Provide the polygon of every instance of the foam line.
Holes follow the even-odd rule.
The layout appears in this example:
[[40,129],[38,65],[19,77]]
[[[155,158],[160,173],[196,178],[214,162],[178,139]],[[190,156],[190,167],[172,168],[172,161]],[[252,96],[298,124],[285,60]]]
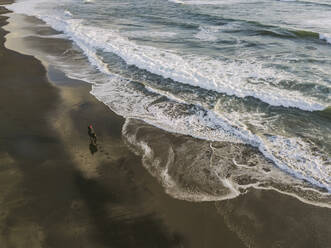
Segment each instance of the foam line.
[[[157,48],[138,45],[130,41],[115,31],[84,25],[81,20],[71,19],[55,16],[38,14],[36,15],[57,30],[62,31],[78,44],[83,44],[90,49],[99,49],[116,54],[126,61],[127,64],[136,66],[142,69],[145,69],[155,74],[183,83],[243,98],[250,96],[274,106],[293,107],[308,111],[324,110],[327,106],[316,99],[301,95],[301,93],[277,88],[267,84],[250,84],[247,79],[259,81],[267,81],[271,79],[275,81],[280,81],[284,79],[288,79],[288,75],[283,75],[279,72],[271,68],[265,68],[264,65],[256,61],[234,62],[230,63],[204,57],[189,56],[184,57],[174,53]],[[30,6],[27,11],[21,5],[13,4],[9,8],[20,13],[31,15],[33,14],[33,7]],[[42,0],[36,0],[39,4]]]
[[[125,60],[127,64],[131,64],[167,78],[171,78],[180,82],[240,97],[252,96],[275,106],[295,107],[310,111],[323,109],[325,106],[299,94],[279,89],[246,84],[245,77],[268,78],[277,78],[277,71],[265,68],[259,63],[235,63],[231,64],[207,58],[187,57],[152,47],[140,46],[128,40],[117,32],[100,28],[85,26],[81,20],[60,17],[42,14],[35,14],[57,30],[62,31],[72,39],[83,51],[91,63],[107,76],[107,81],[103,84],[95,84],[91,93],[122,116],[141,119],[150,124],[171,132],[176,132],[193,136],[201,139],[249,144],[258,148],[265,157],[270,159],[281,169],[297,178],[303,179],[319,187],[324,188],[331,192],[330,178],[327,167],[323,165],[323,160],[312,152],[307,144],[299,138],[290,138],[279,136],[261,137],[241,128],[230,118],[199,106],[194,114],[174,118],[157,106],[150,106],[154,99],[149,99],[145,96],[130,92],[125,96],[123,92],[129,80],[122,78],[111,73],[108,67],[96,53],[96,48],[116,54]],[[164,107],[172,107],[186,102],[167,92],[147,87],[148,90],[171,99],[176,103],[163,106]],[[25,8],[18,3],[8,7],[17,12],[32,15],[34,8],[32,4]],[[124,100],[126,104],[118,104],[124,109],[119,109],[113,102],[115,97],[113,92],[118,93],[117,103]],[[230,181],[223,181],[223,184],[230,188]],[[120,81],[118,89],[114,87],[116,81]],[[44,0],[39,0],[32,3],[44,3]],[[239,193],[232,189],[234,195]],[[132,99],[134,95],[137,99]]]
[[[330,178],[327,167],[323,165],[324,163],[322,156],[317,155],[312,152],[307,144],[298,138],[287,138],[279,136],[272,136],[264,138],[255,135],[248,131],[241,128],[237,128],[235,123],[223,116],[217,115],[212,111],[204,110],[198,111],[193,115],[174,118],[156,106],[150,106],[150,102],[155,101],[152,99],[145,102],[141,99],[147,98],[142,95],[140,100],[128,104],[135,109],[135,113],[130,113],[131,110],[125,113],[121,112],[118,114],[143,120],[148,123],[170,132],[176,132],[182,134],[190,135],[197,138],[215,141],[228,141],[238,143],[244,143],[258,148],[264,156],[274,162],[275,165],[282,170],[297,178],[306,180],[317,186],[331,191]],[[102,102],[109,103],[113,91],[117,92],[113,87],[108,84],[101,84],[93,87],[92,93]],[[162,91],[153,89],[152,91],[172,99],[176,102],[181,102],[185,104],[180,98],[179,100],[168,93],[164,94]],[[149,106],[147,114],[144,106]],[[143,111],[139,114],[139,108]],[[120,96],[122,98],[127,99],[129,98]],[[123,107],[124,103],[119,105]],[[139,104],[139,107],[134,105]]]

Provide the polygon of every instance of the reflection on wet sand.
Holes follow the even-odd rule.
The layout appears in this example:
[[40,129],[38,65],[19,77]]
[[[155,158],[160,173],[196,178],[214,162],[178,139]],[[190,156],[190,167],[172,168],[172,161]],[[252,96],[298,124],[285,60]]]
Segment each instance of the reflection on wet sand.
[[[176,134],[170,134],[156,128],[138,120],[131,119],[126,121],[122,132],[125,141],[131,149],[141,156],[143,164],[150,173],[161,183],[168,194],[174,197],[191,201],[199,201],[203,200],[212,201],[218,197],[222,199],[222,194],[229,194],[220,178],[212,176],[218,166],[222,166],[225,178],[229,178],[235,176],[236,171],[231,168],[233,157],[240,161],[236,156],[244,156],[248,160],[255,158],[256,163],[260,163],[254,151],[250,151],[248,147],[235,147],[231,149],[231,145],[214,143],[212,148],[205,142],[194,138]],[[255,247],[259,248],[270,247],[292,247],[297,248],[308,247],[327,247],[331,240],[331,231],[329,227],[331,220],[330,209],[306,204],[293,197],[270,190],[262,190],[250,189],[243,194],[233,199],[214,201],[214,208],[210,211],[215,211],[225,222],[229,229],[233,231],[243,242],[248,247]],[[251,179],[243,175],[239,177],[241,185],[249,184]],[[214,153],[216,149],[220,150],[217,157]]]
[[[79,81],[68,79],[62,72],[51,66],[47,67],[47,75],[51,83],[46,78],[46,71],[37,59],[5,49],[1,44],[0,49],[1,63],[0,76],[0,243],[4,248],[29,247],[92,247],[96,248],[111,247],[232,247],[237,248],[254,246],[259,247],[324,247],[331,242],[327,226],[330,221],[329,210],[304,204],[295,199],[272,192],[253,191],[231,200],[216,202],[194,203],[175,199],[164,193],[164,188],[142,167],[149,164],[148,171],[155,176],[159,175],[159,168],[169,168],[169,173],[177,184],[174,190],[182,189],[186,192],[212,196],[228,191],[225,187],[205,183],[217,180],[209,172],[218,161],[229,171],[234,167],[222,158],[223,154],[212,151],[222,148],[189,137],[170,134],[135,120],[124,126],[124,119],[116,115],[89,94],[90,86]],[[8,38],[10,43],[30,45],[29,49],[22,47],[25,53],[31,53],[39,49],[61,54],[72,45],[69,41],[28,37],[28,43],[17,34]],[[98,152],[92,156],[85,127],[92,121],[98,128]],[[149,156],[135,156],[126,145],[139,154],[139,150],[133,148],[135,139],[149,146]],[[235,151],[246,151],[246,158],[257,159],[244,146]],[[190,177],[196,173],[200,174],[204,180]],[[234,151],[224,146],[224,153],[230,153]],[[26,23],[16,21],[16,28]],[[187,149],[188,145],[195,150],[193,154]],[[4,18],[0,16],[0,24],[4,24]],[[0,39],[5,33],[0,28]],[[162,185],[168,190],[168,185]]]
[[92,155],[98,151],[97,145],[96,145],[92,143],[89,144],[89,149]]

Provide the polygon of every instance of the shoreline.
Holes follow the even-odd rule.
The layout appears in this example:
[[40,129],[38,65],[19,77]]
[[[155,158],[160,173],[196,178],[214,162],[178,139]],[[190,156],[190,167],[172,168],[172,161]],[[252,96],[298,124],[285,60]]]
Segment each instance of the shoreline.
[[[156,244],[160,247],[247,247],[251,244],[259,248],[271,243],[276,244],[279,238],[269,227],[275,224],[281,237],[288,230],[288,235],[284,240],[296,247],[322,247],[330,241],[327,230],[330,218],[328,210],[306,205],[290,197],[273,192],[254,190],[235,199],[221,202],[199,203],[186,202],[171,198],[141,164],[141,158],[133,154],[122,141],[122,127],[125,119],[118,116],[102,103],[96,100],[89,92],[91,86],[84,82],[67,78],[64,73],[51,66],[45,67],[33,57],[19,54],[1,47],[1,52],[5,57],[16,56],[13,60],[14,64],[1,71],[0,77],[9,80],[13,75],[4,72],[21,73],[12,84],[21,95],[15,96],[11,94],[3,99],[2,106],[7,106],[5,101],[11,102],[9,110],[5,108],[0,109],[1,114],[6,114],[8,121],[2,128],[1,138],[8,133],[13,144],[0,143],[0,160],[10,165],[1,169],[1,180],[11,175],[8,180],[2,183],[5,189],[0,194],[0,199],[12,199],[13,203],[0,210],[4,213],[0,220],[1,232],[7,235],[0,237],[0,241],[7,242],[8,247],[25,247],[28,239],[31,247],[43,247],[47,244],[52,247],[108,247],[113,244],[117,247],[152,247]],[[308,237],[302,241],[288,240],[294,233],[281,225],[285,223],[292,224],[303,233],[313,233],[314,229],[308,225],[312,222],[318,226],[320,243],[315,243],[316,236]],[[93,155],[90,154],[86,127],[91,122],[95,123],[100,142],[99,151]],[[35,102],[30,106],[23,102],[15,103],[17,99],[24,100],[32,96]],[[38,77],[40,81],[37,85],[18,84],[29,79],[34,82]],[[29,70],[24,69],[25,63],[33,63]],[[274,206],[283,207],[279,212],[273,212]],[[63,46],[70,45],[69,40],[57,44]],[[313,216],[305,220],[301,219],[308,214]],[[164,136],[169,137],[173,135],[164,132]],[[15,63],[22,61],[22,68]],[[267,230],[260,230],[261,224]],[[5,186],[9,180],[11,186]],[[10,91],[3,90],[4,95]],[[31,93],[27,90],[31,85]],[[145,233],[150,233],[147,239]],[[44,107],[39,104],[47,103]],[[36,41],[28,41],[32,44]]]
[[[10,169],[1,168],[1,179],[9,174],[20,175],[16,180],[8,179],[13,181],[11,187],[4,187],[7,181],[0,184],[5,190],[0,195],[6,202],[10,197],[16,202],[2,207],[1,212],[6,212],[0,219],[0,243],[8,247],[83,247],[155,247],[203,247],[203,243],[218,244],[227,243],[237,247],[245,247],[236,235],[228,229],[222,219],[214,220],[217,214],[213,204],[209,203],[195,204],[173,199],[165,193],[160,185],[141,165],[141,159],[128,150],[122,141],[121,128],[125,119],[116,115],[103,104],[96,100],[89,92],[91,86],[84,82],[67,78],[64,74],[53,67],[43,68],[42,64],[33,57],[16,53],[3,48],[6,52],[15,54],[21,60],[33,61],[37,70],[32,79],[40,77],[40,86],[28,85],[32,88],[28,96],[42,95],[50,106],[43,112],[35,106],[40,105],[39,98],[31,108],[24,111],[29,117],[30,112],[35,113],[37,120],[43,120],[44,134],[38,135],[40,127],[36,120],[28,120],[34,130],[34,136],[25,141],[24,149],[31,148],[24,152],[24,161],[21,161],[21,167],[16,167],[17,155],[10,151],[20,149],[16,147],[9,149],[0,145],[1,161],[11,161]],[[99,139],[98,153],[90,154],[87,132],[87,126],[90,121],[94,123]],[[16,80],[27,81],[26,71],[19,72],[19,67],[13,67],[13,72],[21,76]],[[209,222],[213,230],[201,237],[206,222]],[[26,126],[19,138],[28,136],[31,126]],[[12,114],[20,118],[20,113],[15,109],[11,109]],[[21,188],[25,192],[23,196],[14,191]],[[227,238],[216,237],[218,232],[224,233]],[[16,129],[7,132],[16,136]],[[47,140],[54,144],[55,148],[48,145]],[[213,214],[204,214],[214,209]],[[3,70],[0,77],[4,79]],[[29,72],[34,69],[30,65]],[[44,93],[40,87],[46,88]],[[18,96],[12,100],[23,98]],[[54,98],[49,93],[53,92]],[[0,137],[5,134],[1,132]]]
[[[226,169],[222,169],[218,166],[219,172],[210,169],[210,173],[216,174],[216,181],[222,180],[223,185],[231,192],[225,195],[211,190],[207,190],[207,195],[200,196],[200,200],[209,201],[232,198],[243,192],[248,188],[263,189],[269,190],[274,189],[287,195],[291,195],[305,203],[317,206],[331,208],[328,186],[327,180],[324,176],[328,171],[322,166],[324,159],[322,153],[316,152],[315,148],[309,149],[310,145],[306,144],[299,136],[297,140],[294,133],[294,138],[284,137],[276,135],[274,140],[269,145],[269,141],[261,136],[251,135],[249,131],[247,136],[243,135],[243,145],[237,145],[235,141],[233,146],[239,151],[231,152],[228,160],[229,162],[227,167],[232,167],[231,176],[230,180],[224,177],[224,174],[228,174]],[[172,100],[162,93],[153,99],[148,97],[142,97],[137,101],[122,101],[125,97],[127,93],[124,89],[131,90],[131,87],[138,87],[138,99],[140,88],[143,92],[142,95],[149,91],[149,87],[145,87],[143,83],[128,80],[128,85],[124,87],[121,80],[117,80],[113,83],[108,84],[109,79],[107,69],[107,63],[103,64],[101,57],[94,53],[93,44],[91,50],[87,47],[81,45],[81,42],[64,27],[58,25],[49,18],[40,16],[45,22],[35,19],[32,23],[40,26],[44,25],[54,27],[56,30],[63,31],[67,39],[73,40],[73,44],[78,48],[80,55],[77,60],[86,60],[87,63],[77,67],[76,59],[63,61],[64,67],[71,68],[64,70],[69,77],[81,79],[82,77],[81,73],[87,72],[82,76],[86,82],[93,82],[91,94],[95,95],[97,99],[109,106],[110,109],[119,115],[141,119],[145,122],[162,129],[172,134],[175,132],[179,135],[195,137],[197,141],[204,140],[210,141],[210,146],[214,142],[221,143],[225,146],[227,142],[223,142],[221,131],[220,142],[213,138],[213,127],[205,123],[205,118],[202,118],[202,126],[199,125],[201,120],[199,116],[196,122],[195,115],[187,120],[185,115],[183,122],[177,123],[177,116],[174,122],[168,120],[172,118],[172,110],[166,111],[160,110],[169,107],[163,105],[170,105],[169,109],[173,108],[186,109],[186,104],[171,104]],[[16,50],[18,46],[23,45],[23,51],[28,48],[23,43],[32,43],[43,44],[35,38],[29,37],[21,44],[13,44]],[[54,43],[51,38],[47,41],[53,43],[52,49],[42,52],[54,52],[56,45],[62,47],[64,44],[58,44],[61,39],[55,39]],[[201,152],[200,156],[208,157],[210,153],[214,156],[215,150],[211,147],[206,151]],[[254,160],[255,168],[259,169],[255,171],[244,170],[249,168],[248,164],[250,160]],[[198,133],[206,133],[208,137],[198,135],[186,130],[194,130],[197,124]],[[44,50],[42,44],[38,49],[34,49],[31,54],[40,54],[39,50]],[[210,122],[214,125],[218,126],[218,122],[223,123],[222,119]],[[61,36],[62,32],[58,32],[53,29],[50,34],[54,33]],[[154,106],[154,101],[156,110],[149,111],[149,106]],[[12,21],[14,26],[12,30],[17,29],[16,20]],[[237,166],[238,159],[232,160],[230,157],[239,157],[240,162]],[[216,153],[220,152],[224,154],[222,150],[217,148]],[[41,31],[38,36],[46,30],[40,27]],[[101,72],[104,64],[106,73]],[[187,198],[183,197],[184,200],[191,200],[192,196]],[[256,152],[256,161],[252,154]],[[300,154],[300,159],[296,158],[296,154]],[[24,28],[20,27],[20,31],[25,32]],[[247,181],[242,185],[237,182]],[[241,156],[241,154],[251,154],[248,156]],[[18,7],[18,13],[23,13]],[[191,123],[187,127],[184,123]],[[154,118],[154,115],[159,116],[159,118]],[[286,151],[286,146],[291,152]],[[95,77],[96,73],[101,77]],[[18,22],[22,22],[19,17]],[[77,52],[73,54],[77,57]],[[151,120],[147,117],[151,115]],[[178,127],[173,130],[173,126]],[[243,134],[239,132],[239,137]],[[242,178],[245,174],[247,178]],[[285,118],[291,121],[291,118]],[[163,185],[169,184],[164,182]],[[135,95],[132,99],[136,99]],[[222,164],[220,160],[218,164]],[[315,165],[317,161],[317,168]],[[318,170],[322,171],[320,174]]]

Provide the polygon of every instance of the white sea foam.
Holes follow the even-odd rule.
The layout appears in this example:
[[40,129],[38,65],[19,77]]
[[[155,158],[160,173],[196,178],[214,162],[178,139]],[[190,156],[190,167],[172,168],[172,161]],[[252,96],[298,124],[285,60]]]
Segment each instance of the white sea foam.
[[[331,28],[331,24],[330,13],[328,12],[324,13],[320,13],[318,18],[306,18],[303,22],[304,25],[307,26],[307,29],[311,29],[312,28],[318,30],[317,33],[319,33],[319,37],[320,39],[325,41],[330,44],[331,44],[331,34],[330,32]],[[331,3],[329,3],[330,5],[331,7]]]
[[[75,20],[69,20],[67,25],[63,30],[72,37],[75,41],[86,43],[89,47],[101,48],[105,51],[114,53],[124,59],[127,64],[132,64],[156,74],[184,83],[240,97],[252,96],[274,106],[295,107],[311,111],[324,109],[326,106],[316,100],[301,95],[300,92],[288,91],[274,88],[269,85],[254,85],[261,80],[267,82],[267,80],[280,81],[287,78],[272,69],[264,68],[263,64],[253,61],[235,62],[227,63],[217,60],[199,57],[189,57],[185,58],[175,54],[152,47],[139,46],[114,32],[94,27],[88,27],[83,25]],[[252,84],[247,82],[247,78],[254,82]]]
[[199,32],[196,34],[195,35],[196,38],[201,40],[208,41],[215,41],[219,38],[216,36],[217,32],[222,28],[219,26],[200,26],[199,28]]
[[[176,141],[172,142],[162,142],[163,134],[150,128],[144,128],[145,124],[129,119],[127,119],[122,131],[126,140],[139,155],[142,155],[144,166],[164,185],[166,192],[177,198],[192,201],[214,201],[234,198],[239,195],[246,192],[248,188],[267,189],[272,189],[295,197],[303,202],[323,207],[331,208],[331,203],[329,197],[331,193],[323,193],[311,187],[306,183],[286,174],[266,161],[261,158],[259,154],[248,152],[246,146],[225,144],[215,142],[216,147],[206,141],[196,141],[188,139],[182,140],[177,148]],[[194,188],[186,187],[187,179]],[[157,146],[153,146],[154,140],[157,140]],[[239,162],[235,161],[235,157],[243,161]],[[254,165],[247,166],[247,162]],[[242,153],[246,154],[243,159]],[[176,161],[172,158],[176,157]]]
[[331,44],[331,35],[321,34],[319,36],[321,40],[325,40],[327,43]]
[[[188,55],[181,56],[175,53],[148,46],[137,45],[115,31],[92,26],[87,26],[77,19],[66,19],[56,16],[46,15],[41,13],[36,15],[56,29],[64,32],[77,43],[82,43],[93,49],[102,49],[107,52],[112,52],[124,59],[127,64],[134,65],[140,68],[173,80],[183,83],[239,97],[243,97],[252,96],[274,106],[295,107],[301,109],[310,111],[321,110],[328,106],[326,103],[320,102],[314,98],[303,96],[300,92],[283,90],[275,87],[268,83],[270,80],[274,84],[275,82],[287,79],[291,76],[281,71],[265,67],[262,62],[251,60],[226,62],[205,57]],[[20,13],[31,15],[35,13],[31,4],[28,12],[19,4],[12,4],[9,8]]]
[[65,10],[64,12],[67,17],[72,17],[73,15],[72,14],[69,10]]
[[123,32],[122,34],[129,37],[135,38],[139,37],[143,37],[154,38],[154,37],[159,38],[172,37],[176,36],[176,33],[174,32],[167,32],[147,31],[126,31],[128,32]]
[[[233,116],[219,115],[215,111],[207,110],[201,110],[189,115],[181,114],[177,110],[178,102],[184,104],[186,103],[168,93],[152,88],[147,89],[174,100],[174,102],[168,102],[160,104],[152,104],[157,98],[149,97],[132,89],[130,80],[112,74],[108,67],[96,53],[96,49],[112,52],[123,58],[126,62],[160,75],[185,83],[241,97],[253,96],[271,104],[296,107],[308,110],[323,109],[324,105],[292,92],[276,90],[268,85],[247,84],[245,79],[256,80],[255,84],[260,80],[282,80],[283,76],[278,76],[278,71],[268,68],[255,61],[225,63],[221,61],[193,56],[180,56],[174,53],[150,47],[140,46],[128,40],[116,32],[95,27],[85,26],[81,20],[67,19],[50,15],[36,14],[41,18],[58,30],[64,31],[83,51],[91,63],[107,76],[102,84],[94,84],[92,92],[98,99],[105,103],[116,112],[126,117],[138,118],[168,131],[191,135],[202,139],[220,141],[226,141],[249,144],[259,149],[263,155],[273,161],[278,167],[297,178],[304,179],[313,184],[331,191],[330,181],[330,169],[325,165],[321,155],[313,153],[308,144],[298,138],[275,136],[256,136],[241,126]],[[12,9],[17,10],[21,13],[25,13],[26,9],[19,5],[13,5]],[[222,178],[224,186],[231,188],[231,181]],[[237,187],[231,190],[231,196],[237,195]],[[167,176],[167,170],[162,173]],[[201,195],[200,200],[204,199]]]
[[[150,124],[171,132],[176,132],[193,136],[202,139],[217,141],[226,141],[249,144],[259,149],[264,156],[272,161],[282,170],[298,178],[307,180],[313,184],[331,191],[330,178],[330,168],[326,164],[327,161],[323,160],[323,155],[312,151],[309,145],[299,138],[288,138],[280,136],[258,136],[253,134],[236,123],[236,118],[240,113],[233,112],[229,115],[223,114],[219,116],[212,111],[202,111],[189,115],[177,115],[178,111],[175,103],[151,104],[158,98],[147,98],[145,95],[131,92],[119,93],[119,88],[122,87],[129,89],[129,81],[125,84],[122,79],[119,83],[111,82],[106,84],[94,85],[92,92],[99,100],[105,103],[120,114],[129,117],[141,119]],[[165,93],[159,90],[152,89],[152,91],[165,96],[177,102],[183,102],[182,100],[172,96],[167,92]],[[130,106],[125,111],[123,106]]]
[[168,0],[171,2],[181,4],[185,4],[185,2],[184,1],[176,0]]

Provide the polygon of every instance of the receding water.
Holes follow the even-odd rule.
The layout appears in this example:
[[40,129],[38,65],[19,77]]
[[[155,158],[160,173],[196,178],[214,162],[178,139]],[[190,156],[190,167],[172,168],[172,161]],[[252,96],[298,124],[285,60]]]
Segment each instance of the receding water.
[[[308,1],[244,0],[183,1],[149,0],[132,1],[98,0],[93,1],[69,0],[25,0],[8,7],[19,13],[37,16],[56,29],[62,32],[77,45],[79,54],[69,51],[58,59],[58,65],[71,76],[85,80],[94,85],[91,93],[117,113],[128,119],[122,132],[128,143],[148,161],[147,168],[157,171],[156,175],[172,195],[183,199],[199,201],[232,198],[244,192],[249,187],[273,189],[296,197],[306,202],[330,207],[331,177],[331,30],[331,2],[312,0]],[[132,119],[139,119],[165,130],[177,133],[189,135],[201,140],[194,145],[185,143],[185,149],[181,146],[169,146],[166,153],[156,159],[150,137],[138,138]],[[184,192],[176,178],[168,173],[169,168],[179,168],[186,163],[192,163],[194,168],[204,168],[211,176],[207,178],[192,169],[189,176],[201,184],[201,192]],[[194,153],[196,157],[190,157],[190,161],[184,161],[188,153]],[[216,190],[205,190],[205,185]]]

